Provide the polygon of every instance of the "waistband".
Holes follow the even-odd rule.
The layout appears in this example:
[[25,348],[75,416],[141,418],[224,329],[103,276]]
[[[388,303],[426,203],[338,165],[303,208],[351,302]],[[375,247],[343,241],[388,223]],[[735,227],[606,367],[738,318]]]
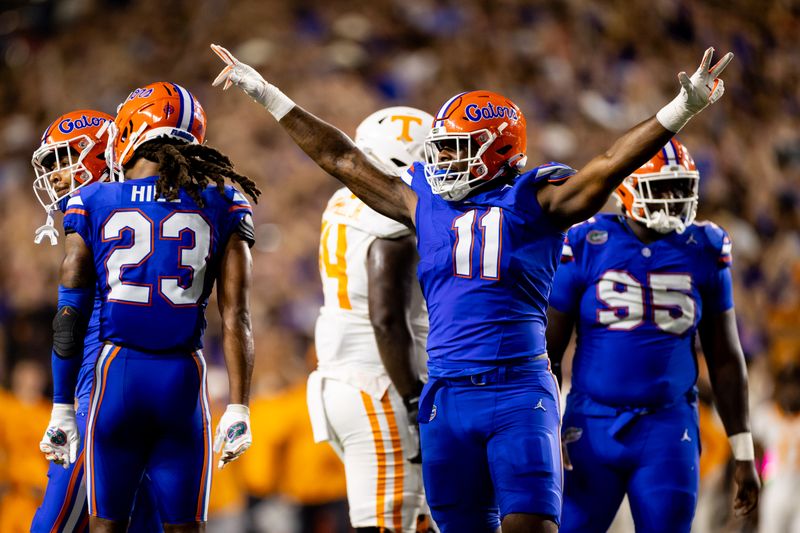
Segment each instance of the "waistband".
[[173,358],[191,358],[196,355],[202,359],[204,358],[202,349],[197,349],[185,350],[181,349],[163,350],[148,350],[126,344],[114,342],[106,341],[102,345],[104,349],[109,346],[120,349],[120,355],[129,356],[158,359]]
[[591,417],[612,418],[616,419],[608,429],[609,435],[615,438],[619,436],[642,416],[670,409],[683,404],[694,405],[697,400],[697,387],[693,388],[669,402],[653,406],[611,406],[596,401],[587,395],[579,392],[569,392],[567,409]]
[[511,381],[522,372],[539,371],[549,371],[550,367],[547,352],[536,356],[526,357],[506,360],[497,366],[489,370],[483,371],[468,375],[455,377],[443,377],[431,378],[451,386],[482,386],[492,384],[504,383]]
[[480,387],[492,384],[508,383],[526,372],[548,372],[550,368],[547,352],[536,356],[505,360],[503,364],[491,369],[470,375],[455,377],[431,377],[424,388],[420,399],[418,419],[419,423],[428,423],[433,409],[433,402],[437,391],[445,386],[470,387]]

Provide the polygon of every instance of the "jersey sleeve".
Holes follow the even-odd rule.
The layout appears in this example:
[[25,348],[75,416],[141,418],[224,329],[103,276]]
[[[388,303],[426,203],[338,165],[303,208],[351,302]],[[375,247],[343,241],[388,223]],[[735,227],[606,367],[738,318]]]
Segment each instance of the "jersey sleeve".
[[709,244],[708,248],[713,262],[713,267],[709,273],[707,283],[703,290],[702,296],[706,310],[710,313],[715,314],[723,312],[734,306],[731,270],[732,262],[732,243],[729,236],[725,230],[716,224],[710,223],[703,226]]
[[537,183],[545,182],[555,184],[557,185],[565,182],[572,176],[578,172],[574,169],[564,164],[556,162],[549,162],[534,169],[534,182]]
[[88,206],[84,204],[83,196],[78,193],[70,198],[65,208],[63,224],[64,228],[66,234],[77,233],[81,236],[88,246],[91,242],[91,226]]
[[552,288],[549,300],[549,305],[562,312],[573,315],[577,313],[579,308],[583,287],[579,270],[579,265],[575,258],[573,249],[570,243],[570,237],[575,237],[571,230],[565,238],[562,250],[561,263],[556,271]]
[[230,201],[227,205],[227,212],[225,216],[225,229],[224,233],[226,243],[233,234],[238,234],[251,247],[255,244],[254,229],[252,215],[252,208],[246,197],[234,187],[226,186],[226,196]]
[[410,165],[406,170],[401,173],[400,177],[403,182],[408,186],[413,188],[412,184],[414,179],[415,174],[415,170],[422,167],[422,163],[417,162]]

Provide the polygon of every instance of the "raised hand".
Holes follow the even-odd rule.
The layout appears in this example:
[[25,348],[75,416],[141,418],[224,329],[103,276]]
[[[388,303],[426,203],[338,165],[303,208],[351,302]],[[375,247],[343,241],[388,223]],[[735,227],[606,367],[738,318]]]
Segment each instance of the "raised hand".
[[224,61],[226,65],[213,81],[212,86],[222,85],[223,90],[227,90],[232,85],[236,85],[255,101],[267,109],[279,120],[295,106],[294,102],[285,95],[276,87],[270,84],[252,67],[238,60],[225,48],[215,44],[210,44],[211,49]]
[[715,50],[711,47],[706,50],[699,67],[690,77],[684,72],[678,73],[678,79],[681,85],[680,91],[677,97],[658,112],[656,116],[659,122],[667,129],[676,133],[695,115],[711,104],[717,101],[724,93],[724,81],[718,77],[733,59],[733,53],[729,52],[722,57],[714,66],[710,66],[713,55]]
[[729,52],[722,57],[713,67],[709,67],[715,48],[707,48],[699,67],[690,78],[684,71],[677,74],[682,87],[681,93],[685,93],[687,107],[696,113],[718,100],[724,94],[724,81],[718,77],[724,70],[733,58],[733,53]]

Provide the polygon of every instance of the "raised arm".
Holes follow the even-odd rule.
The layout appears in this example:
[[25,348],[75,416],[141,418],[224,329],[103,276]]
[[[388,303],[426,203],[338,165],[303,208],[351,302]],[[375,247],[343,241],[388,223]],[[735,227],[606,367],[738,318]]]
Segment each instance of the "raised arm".
[[748,413],[748,383],[746,366],[739,340],[734,308],[714,315],[704,316],[699,325],[699,333],[708,368],[716,407],[732,445],[736,466],[734,475],[737,486],[734,507],[739,514],[747,514],[753,511],[757,505],[760,485],[754,462],[754,453]]
[[724,92],[724,84],[718,77],[734,57],[732,53],[727,54],[714,66],[710,67],[714,48],[708,48],[697,71],[689,78],[684,71],[677,75],[682,86],[678,96],[663,108],[654,116],[632,128],[621,137],[604,153],[595,157],[566,182],[560,185],[550,184],[544,185],[538,192],[538,199],[544,210],[560,227],[565,228],[588,218],[599,210],[623,179],[657,153],[659,149],[695,115],[720,98]]
[[279,122],[300,148],[305,152],[324,170],[339,180],[370,207],[391,218],[412,228],[417,199],[416,194],[397,177],[385,173],[372,164],[369,160],[342,131],[313,115],[297,105],[277,88],[264,80],[262,76],[251,67],[239,61],[225,49],[216,45],[210,46],[227,65],[214,81],[213,85],[223,84],[223,91],[234,83],[258,103],[264,106]]
[[218,279],[217,293],[219,310],[222,322],[223,350],[229,379],[230,391],[229,404],[217,427],[214,447],[216,452],[222,451],[222,456],[218,464],[219,468],[239,457],[252,443],[249,415],[249,398],[254,356],[254,346],[249,306],[249,291],[251,283],[252,259],[247,242],[235,233],[231,237],[226,246]]

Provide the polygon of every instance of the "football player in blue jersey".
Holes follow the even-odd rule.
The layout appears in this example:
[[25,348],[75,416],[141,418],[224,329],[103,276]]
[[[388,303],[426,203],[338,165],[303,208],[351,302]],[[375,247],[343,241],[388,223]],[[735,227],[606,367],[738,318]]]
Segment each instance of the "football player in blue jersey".
[[54,350],[61,359],[76,357],[97,287],[101,298],[99,338],[103,344],[97,359],[86,433],[86,473],[91,531],[126,531],[138,483],[148,475],[165,531],[203,531],[210,489],[212,440],[206,382],[206,368],[201,350],[207,300],[217,278],[218,299],[223,325],[223,345],[229,377],[231,401],[217,428],[214,449],[222,451],[219,467],[241,455],[251,443],[248,402],[253,349],[248,299],[253,235],[251,207],[241,192],[223,182],[229,177],[255,199],[260,193],[251,180],[236,173],[227,157],[203,144],[207,117],[198,101],[185,88],[173,83],[156,83],[134,90],[117,111],[112,168],[124,168],[126,181],[90,184],[69,198],[65,214],[66,254],[61,268],[58,311],[54,320]]
[[563,421],[563,437],[571,464],[566,471],[562,531],[586,533],[607,531],[624,496],[628,496],[637,532],[689,533],[698,491],[700,442],[696,404],[697,363],[693,341],[698,333],[705,355],[718,410],[733,448],[737,489],[734,506],[739,513],[750,513],[757,505],[759,484],[748,417],[747,372],[736,328],[731,277],[731,243],[725,231],[712,223],[694,223],[698,200],[699,172],[686,148],[673,138],[650,160],[624,180],[615,193],[624,215],[601,214],[569,230],[551,293],[547,335],[549,353],[557,372],[574,327],[577,332],[577,344],[572,366],[572,384]]
[[[85,430],[95,359],[102,346],[98,338],[100,299],[95,299],[92,314],[86,329],[82,357],[63,359],[52,353],[53,387],[53,409],[50,423],[39,447],[52,462],[49,469],[47,489],[42,503],[35,515],[30,529],[34,533],[88,532],[89,524],[84,477],[83,437]],[[36,176],[33,188],[47,215],[47,222],[36,231],[35,243],[40,243],[47,237],[52,246],[57,244],[58,233],[53,224],[53,216],[56,211],[64,211],[69,196],[91,182],[107,180],[109,171],[104,155],[113,127],[113,116],[94,110],[77,110],[60,116],[47,127],[40,145],[33,154],[32,163]],[[151,494],[144,479],[139,491],[131,520],[130,531],[152,532],[161,530],[161,523]]]
[[733,57],[728,53],[712,68],[710,48],[692,77],[680,73],[681,93],[653,117],[636,126],[579,171],[555,162],[526,171],[526,123],[521,110],[508,99],[487,90],[456,94],[439,109],[426,142],[426,163],[415,163],[399,180],[375,167],[344,133],[310,114],[223,48],[211,45],[227,64],[213,84],[237,85],[270,112],[303,150],[374,210],[416,229],[420,259],[418,274],[430,314],[428,345],[430,379],[419,400],[424,483],[433,517],[444,532],[493,532],[501,525],[504,533],[557,531],[561,513],[561,478],[559,393],[546,355],[545,334],[547,299],[560,256],[564,230],[595,213],[624,178],[655,154],[689,119],[722,95],[723,83],[717,77]]

